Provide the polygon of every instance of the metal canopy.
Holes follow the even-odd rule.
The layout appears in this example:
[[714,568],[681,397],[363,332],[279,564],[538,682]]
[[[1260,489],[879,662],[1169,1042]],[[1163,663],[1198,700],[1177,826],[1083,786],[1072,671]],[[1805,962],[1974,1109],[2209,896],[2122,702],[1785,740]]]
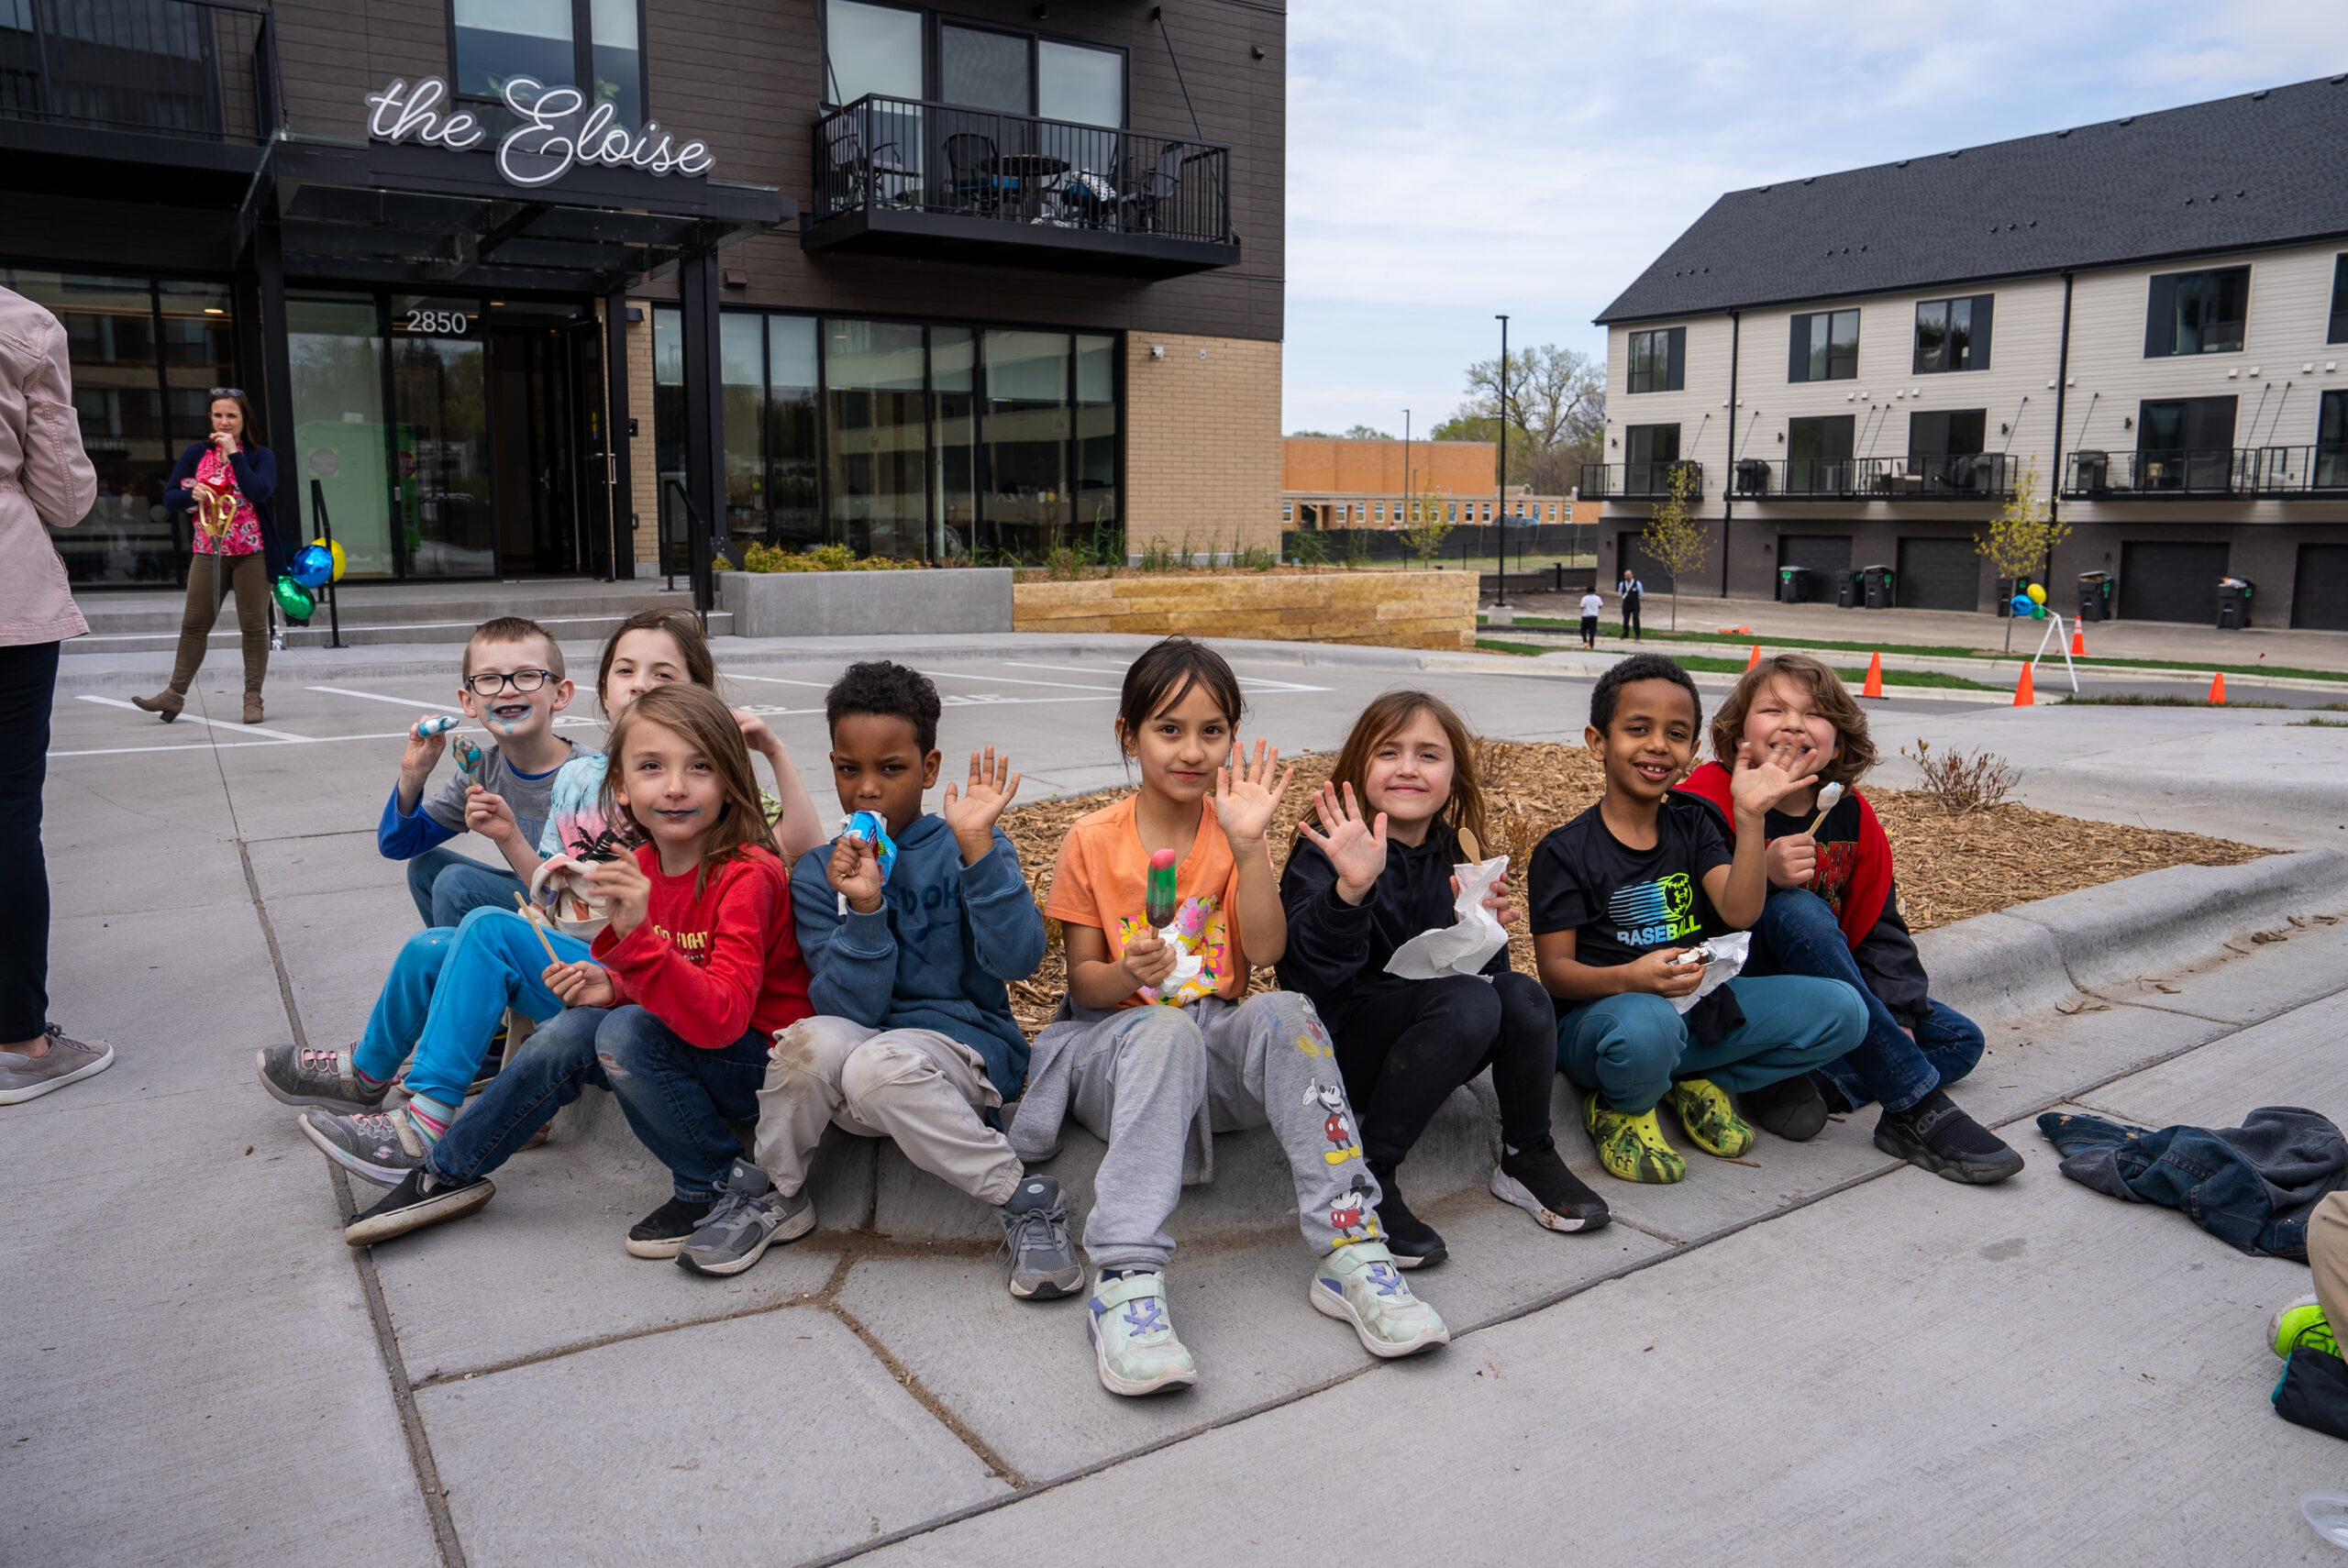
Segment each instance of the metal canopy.
[[276,194],[284,268],[287,275],[436,288],[452,286],[602,293],[793,219],[797,206],[772,188],[652,175],[634,171],[584,168],[554,185],[524,190],[502,181],[490,156],[420,147],[282,138],[273,144],[253,186]]

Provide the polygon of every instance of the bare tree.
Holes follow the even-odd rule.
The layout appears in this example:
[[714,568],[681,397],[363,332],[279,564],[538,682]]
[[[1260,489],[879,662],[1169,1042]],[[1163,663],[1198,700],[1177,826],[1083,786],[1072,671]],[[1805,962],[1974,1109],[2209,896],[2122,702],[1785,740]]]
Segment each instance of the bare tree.
[[[1509,355],[1508,386],[1512,417],[1509,483],[1530,483],[1538,494],[1563,494],[1578,482],[1580,463],[1595,460],[1605,425],[1604,367],[1574,350],[1546,345]],[[1434,437],[1497,440],[1501,365],[1497,357],[1471,365],[1467,374],[1469,397]]]

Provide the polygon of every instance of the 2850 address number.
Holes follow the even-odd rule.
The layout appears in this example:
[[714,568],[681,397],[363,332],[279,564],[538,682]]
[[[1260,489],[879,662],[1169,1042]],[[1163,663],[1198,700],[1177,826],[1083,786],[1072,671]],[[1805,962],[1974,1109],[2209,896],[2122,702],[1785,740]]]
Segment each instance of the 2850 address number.
[[470,316],[463,311],[412,309],[406,313],[405,326],[407,332],[424,334],[463,335],[469,330]]

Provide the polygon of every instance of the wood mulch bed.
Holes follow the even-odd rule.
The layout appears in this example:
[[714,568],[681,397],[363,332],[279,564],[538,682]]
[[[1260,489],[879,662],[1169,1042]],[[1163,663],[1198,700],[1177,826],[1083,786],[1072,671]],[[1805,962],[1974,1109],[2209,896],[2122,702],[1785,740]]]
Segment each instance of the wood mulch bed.
[[[2176,865],[2231,866],[2264,856],[2269,850],[2203,835],[2084,820],[2009,803],[1954,817],[1928,792],[1862,786],[1893,846],[1904,913],[1911,929],[1919,932],[2024,902]],[[1542,837],[1596,801],[1602,787],[1598,762],[1586,749],[1557,743],[1479,742],[1491,834],[1484,852],[1512,856],[1512,881],[1523,894],[1518,871]],[[1046,897],[1058,848],[1070,823],[1129,792],[1113,789],[1013,809],[1002,819],[1041,904]],[[1065,966],[1058,922],[1047,922],[1050,945],[1044,964],[1030,980],[1011,987],[1014,1012],[1031,1035],[1047,1022],[1064,988]],[[1283,866],[1312,786],[1328,778],[1335,754],[1309,753],[1294,757],[1296,774],[1270,835],[1275,869]],[[1533,971],[1531,940],[1518,933],[1511,947],[1517,968]],[[1257,988],[1274,985],[1270,970],[1257,970]]]

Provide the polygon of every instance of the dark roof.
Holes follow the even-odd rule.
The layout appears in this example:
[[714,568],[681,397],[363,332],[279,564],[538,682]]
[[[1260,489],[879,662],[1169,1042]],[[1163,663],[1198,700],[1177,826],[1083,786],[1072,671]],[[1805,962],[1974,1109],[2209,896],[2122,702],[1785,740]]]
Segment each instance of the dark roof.
[[2348,234],[2348,74],[2123,119],[1724,194],[1595,320],[1601,323],[1665,317],[2255,248]]

